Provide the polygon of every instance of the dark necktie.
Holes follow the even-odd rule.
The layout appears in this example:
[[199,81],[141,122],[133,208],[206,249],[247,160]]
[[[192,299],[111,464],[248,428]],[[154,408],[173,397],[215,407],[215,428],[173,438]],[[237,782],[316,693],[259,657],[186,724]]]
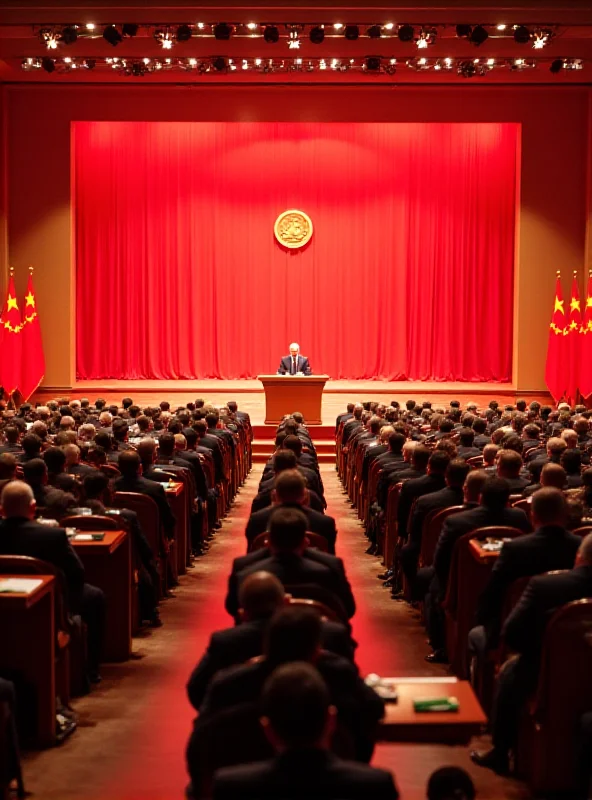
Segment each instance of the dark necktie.
[[297,373],[296,357],[293,357],[292,360],[292,370],[291,374],[294,375]]

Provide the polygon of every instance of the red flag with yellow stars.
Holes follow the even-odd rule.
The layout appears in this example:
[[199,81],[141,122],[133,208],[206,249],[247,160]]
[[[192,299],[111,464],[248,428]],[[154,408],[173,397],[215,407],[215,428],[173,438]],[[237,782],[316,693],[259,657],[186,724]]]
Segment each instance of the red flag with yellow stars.
[[21,372],[21,316],[17,301],[13,274],[11,270],[5,303],[0,318],[0,382],[8,396],[12,395],[19,385]]
[[30,268],[27,290],[25,297],[24,315],[22,333],[22,368],[19,388],[23,401],[27,400],[39,386],[45,374],[45,363],[40,325],[33,282],[32,268]]
[[581,325],[580,348],[580,392],[584,398],[588,398],[592,393],[592,269],[589,274],[586,295],[586,302],[583,312],[583,316]]
[[566,399],[571,405],[576,403],[580,381],[580,377],[581,307],[576,270],[574,272],[571,293],[570,306],[564,333],[566,339],[567,349],[566,353],[568,361],[568,378],[566,388]]
[[552,318],[549,328],[549,333],[545,377],[548,388],[555,401],[558,402],[563,396],[567,388],[568,374],[566,355],[566,338],[564,334],[566,319],[559,271],[557,272],[555,298]]

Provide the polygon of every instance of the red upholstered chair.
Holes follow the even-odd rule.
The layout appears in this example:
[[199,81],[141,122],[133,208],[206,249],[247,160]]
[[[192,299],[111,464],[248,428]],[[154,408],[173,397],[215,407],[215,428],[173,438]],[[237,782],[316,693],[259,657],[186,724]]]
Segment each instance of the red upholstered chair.
[[530,520],[531,510],[531,498],[523,498],[512,503],[512,507],[520,509],[524,511]]
[[384,565],[389,569],[393,564],[397,535],[398,505],[402,483],[398,483],[389,487],[387,495],[387,503],[385,516],[384,537],[384,542],[382,548]]
[[68,528],[75,528],[81,531],[107,531],[120,530],[127,527],[124,521],[117,520],[112,517],[97,515],[72,515],[62,519],[60,523],[61,527]]
[[302,598],[289,596],[287,599],[288,605],[302,607],[311,608],[317,612],[321,617],[332,621],[341,622],[341,620],[334,610],[320,601],[309,598]]
[[575,535],[581,536],[583,538],[589,534],[592,533],[592,525],[586,525],[578,528],[572,531]]
[[431,566],[433,563],[436,546],[444,523],[448,516],[462,511],[464,507],[461,505],[446,508],[434,510],[427,515],[423,523],[421,545],[420,562],[420,566],[424,567]]
[[169,548],[162,529],[158,507],[152,498],[142,494],[133,492],[116,492],[113,501],[113,507],[121,509],[129,509],[136,512],[140,526],[152,550],[156,568],[160,577],[160,597],[164,596],[166,589],[166,564]]
[[475,559],[470,548],[470,541],[475,538],[482,540],[489,538],[514,538],[523,534],[519,529],[502,526],[489,526],[467,533],[456,542],[453,552],[446,596],[443,606],[446,618],[446,647],[452,670],[459,678],[468,678],[468,634],[474,624],[474,616],[480,596],[488,580],[492,567],[492,563],[482,563]]
[[483,467],[483,455],[478,456],[474,456],[468,459],[467,462],[471,468],[476,469]]
[[100,467],[100,471],[108,477],[112,479],[120,476],[120,472],[118,468],[113,465],[109,464],[105,464]]
[[572,602],[555,611],[545,630],[540,673],[536,694],[525,715],[525,720],[521,729],[517,763],[518,771],[526,776],[533,795],[550,794],[563,798],[575,789],[576,735],[582,715],[592,709],[592,645],[591,641],[592,623],[592,598]]

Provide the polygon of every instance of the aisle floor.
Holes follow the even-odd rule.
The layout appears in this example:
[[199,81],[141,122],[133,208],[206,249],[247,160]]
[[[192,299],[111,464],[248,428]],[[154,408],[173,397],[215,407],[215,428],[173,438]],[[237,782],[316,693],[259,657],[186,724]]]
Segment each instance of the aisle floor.
[[[231,560],[244,552],[244,528],[262,468],[256,466],[236,499],[230,515],[215,538],[209,553],[182,579],[174,600],[163,603],[164,627],[134,640],[134,658],[123,665],[105,665],[102,684],[92,694],[73,703],[80,716],[80,729],[59,748],[25,755],[24,766],[27,789],[42,800],[135,800],[182,800],[187,781],[184,762],[184,750],[194,715],[185,695],[186,678],[207,644],[211,632],[232,623],[222,607]],[[424,656],[430,652],[416,614],[404,604],[392,600],[375,576],[381,571],[378,559],[365,555],[367,543],[361,527],[342,490],[333,466],[322,467],[329,513],[338,518],[338,555],[344,559],[358,607],[353,626],[358,645],[357,660],[363,675],[370,671],[393,676],[446,675],[445,667],[425,663]],[[393,770],[404,800],[422,800],[425,796],[425,784],[430,771],[444,764],[456,764],[470,770],[478,787],[480,800],[526,800],[530,796],[522,784],[500,778],[471,764],[466,747],[390,745],[378,745],[373,764]]]

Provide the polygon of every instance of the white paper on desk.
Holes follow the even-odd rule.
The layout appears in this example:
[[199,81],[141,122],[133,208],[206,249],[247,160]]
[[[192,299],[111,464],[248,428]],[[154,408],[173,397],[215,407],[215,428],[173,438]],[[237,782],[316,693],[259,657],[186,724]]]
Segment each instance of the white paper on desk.
[[77,534],[73,537],[74,541],[83,542],[93,541],[93,537],[92,534],[88,533],[80,533],[78,534]]
[[0,578],[0,593],[16,593],[29,594],[42,585],[43,581],[41,579],[25,578]]

